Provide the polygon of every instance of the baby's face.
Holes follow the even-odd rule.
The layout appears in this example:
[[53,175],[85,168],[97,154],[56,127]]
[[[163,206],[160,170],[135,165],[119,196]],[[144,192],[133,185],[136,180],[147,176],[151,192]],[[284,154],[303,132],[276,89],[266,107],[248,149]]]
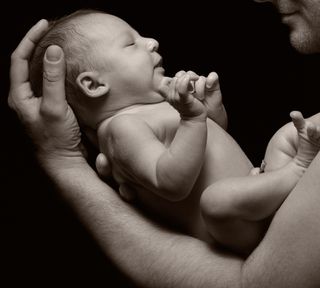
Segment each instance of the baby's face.
[[[88,20],[92,20],[91,25],[84,26],[87,34],[91,38],[94,49],[94,58],[99,61],[99,73],[107,81],[110,86],[110,94],[114,100],[119,105],[127,105],[159,102],[163,100],[159,92],[159,88],[164,78],[164,70],[162,66],[162,58],[157,52],[159,44],[156,40],[143,37],[129,25],[124,21],[117,17],[106,14],[96,14]],[[120,108],[116,106],[115,109]]]

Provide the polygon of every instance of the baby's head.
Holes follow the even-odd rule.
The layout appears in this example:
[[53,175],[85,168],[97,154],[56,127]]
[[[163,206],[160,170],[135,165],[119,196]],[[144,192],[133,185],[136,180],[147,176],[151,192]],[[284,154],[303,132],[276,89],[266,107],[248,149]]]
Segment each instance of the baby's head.
[[42,68],[43,58],[46,48],[51,45],[59,45],[64,51],[67,69],[66,82],[66,89],[68,97],[68,101],[75,112],[81,125],[96,129],[98,124],[103,120],[114,115],[120,111],[134,105],[155,103],[163,101],[159,89],[164,79],[164,70],[162,66],[162,58],[157,52],[159,44],[156,40],[142,37],[129,25],[118,17],[98,11],[90,10],[81,10],[51,23],[48,31],[39,42],[30,63],[30,80],[37,95],[41,95],[42,85]]

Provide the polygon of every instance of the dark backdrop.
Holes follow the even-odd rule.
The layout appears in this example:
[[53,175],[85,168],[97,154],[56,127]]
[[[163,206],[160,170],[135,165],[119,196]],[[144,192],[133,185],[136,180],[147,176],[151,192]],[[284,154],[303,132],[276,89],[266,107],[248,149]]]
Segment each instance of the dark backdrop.
[[32,150],[14,114],[9,111],[6,102],[9,84],[8,77],[10,54],[29,28],[41,18],[55,18],[82,8],[97,8],[122,17],[143,35],[156,38],[160,43],[160,52],[164,58],[164,65],[169,76],[181,69],[192,70],[205,75],[214,70],[218,72],[225,104],[229,117],[229,131],[245,151],[255,165],[259,165],[269,139],[278,128],[289,120],[289,112],[294,109],[300,109],[306,116],[318,112],[319,100],[318,69],[319,59],[318,55],[306,56],[297,54],[289,45],[286,28],[282,26],[278,17],[269,5],[259,5],[248,0],[221,0],[211,1],[209,8],[207,1],[197,1],[190,4],[186,1],[176,2],[174,6],[172,1],[149,1],[148,4],[137,1],[116,1],[110,0],[92,1],[33,1],[9,2],[2,14],[1,71],[1,103],[2,183],[1,194],[3,195],[4,227],[2,235],[5,242],[5,274],[11,280],[2,287],[17,287],[23,285],[33,287],[74,287],[79,285],[89,287],[134,287],[104,256],[67,206],[59,199],[49,182],[38,167],[32,155]]

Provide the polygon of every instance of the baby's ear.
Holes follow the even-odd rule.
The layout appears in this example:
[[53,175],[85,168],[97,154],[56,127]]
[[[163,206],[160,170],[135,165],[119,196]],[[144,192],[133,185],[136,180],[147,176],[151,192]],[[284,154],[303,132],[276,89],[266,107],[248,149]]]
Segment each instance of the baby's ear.
[[101,78],[97,72],[87,71],[88,72],[83,72],[79,74],[76,80],[76,82],[78,86],[83,92],[83,93],[89,97],[93,97],[94,98],[102,96],[108,93],[108,92],[110,88],[108,83],[102,79]]

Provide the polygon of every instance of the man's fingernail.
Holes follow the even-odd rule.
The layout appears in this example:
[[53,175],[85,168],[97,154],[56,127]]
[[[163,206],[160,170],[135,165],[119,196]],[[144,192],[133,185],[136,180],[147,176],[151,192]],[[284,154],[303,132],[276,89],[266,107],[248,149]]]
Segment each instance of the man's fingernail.
[[45,56],[47,60],[47,61],[52,62],[57,62],[61,59],[62,55],[61,48],[58,46],[54,45],[49,47],[48,48],[46,52]]

